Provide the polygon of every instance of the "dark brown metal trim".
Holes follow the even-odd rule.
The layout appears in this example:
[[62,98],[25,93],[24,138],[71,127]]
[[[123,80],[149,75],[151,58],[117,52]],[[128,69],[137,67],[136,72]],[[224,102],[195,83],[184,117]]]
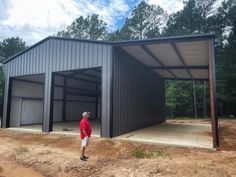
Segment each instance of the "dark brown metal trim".
[[172,46],[178,57],[181,61],[188,73],[191,78],[193,79],[193,77],[190,71],[189,72],[189,68],[188,70],[187,67],[186,63],[183,58],[183,57],[180,52],[178,48],[175,43],[171,43]]
[[[150,56],[159,64],[163,67],[166,67],[160,60],[157,56],[152,53],[152,51],[148,49],[145,45],[141,45],[141,48]],[[166,69],[174,78],[178,78],[177,77],[171,70],[167,69]]]
[[211,118],[211,122],[213,137],[213,146],[214,148],[218,148],[220,144],[219,141],[218,121],[217,112],[217,108],[216,91],[216,83],[215,70],[215,66],[214,49],[214,40],[209,40],[208,44],[209,58],[209,77],[210,95],[210,108]]

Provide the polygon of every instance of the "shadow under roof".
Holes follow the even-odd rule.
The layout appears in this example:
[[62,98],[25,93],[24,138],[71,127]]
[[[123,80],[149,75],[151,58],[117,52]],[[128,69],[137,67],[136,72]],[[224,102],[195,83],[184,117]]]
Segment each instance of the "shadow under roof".
[[163,38],[146,40],[128,41],[123,42],[119,42],[117,46],[127,53],[129,55],[136,59],[145,65],[165,79],[174,80],[209,80],[209,54],[211,46],[211,41],[216,36],[213,34],[206,34],[204,35],[200,35],[184,36]]

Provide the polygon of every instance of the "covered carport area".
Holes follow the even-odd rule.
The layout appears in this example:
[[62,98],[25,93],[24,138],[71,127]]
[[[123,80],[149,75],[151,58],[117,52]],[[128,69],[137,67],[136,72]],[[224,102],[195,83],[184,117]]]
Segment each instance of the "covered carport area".
[[[193,124],[186,124],[175,122],[166,122],[162,124],[151,126],[151,127],[136,131],[120,136],[121,139],[138,139],[146,142],[150,141],[159,143],[170,144],[195,146],[212,147],[212,139],[213,141],[213,147],[219,147],[218,123],[216,111],[216,80],[215,75],[214,34],[205,34],[203,35],[184,36],[153,39],[121,42],[117,44],[117,48],[122,51],[131,58],[145,65],[148,69],[157,74],[164,80],[196,80],[209,81],[210,103],[211,120],[207,123]],[[172,136],[173,140],[170,143]]]

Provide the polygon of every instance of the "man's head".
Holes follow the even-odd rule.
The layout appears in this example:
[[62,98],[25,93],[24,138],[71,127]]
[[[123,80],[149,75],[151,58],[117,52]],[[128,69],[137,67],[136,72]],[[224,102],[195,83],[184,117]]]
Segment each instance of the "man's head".
[[88,118],[90,114],[90,112],[85,112],[81,115],[85,118]]

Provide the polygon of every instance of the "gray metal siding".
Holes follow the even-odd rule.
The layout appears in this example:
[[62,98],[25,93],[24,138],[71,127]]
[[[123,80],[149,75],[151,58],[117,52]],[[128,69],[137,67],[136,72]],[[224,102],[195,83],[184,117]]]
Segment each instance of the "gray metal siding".
[[[43,115],[42,117],[43,109],[43,101],[44,85],[42,84],[38,84],[26,82],[19,81],[17,80],[13,80],[12,87],[11,109],[11,113],[10,126],[14,126],[18,125],[18,126],[22,125],[38,123],[42,123]],[[40,75],[36,75],[38,76],[33,79],[36,79]],[[29,77],[32,78],[32,76]]]
[[113,136],[116,136],[122,134],[141,128],[165,121],[164,112],[164,82],[158,75],[151,71],[145,66],[134,59],[125,54],[120,51],[115,51],[114,63],[113,98]]
[[35,124],[42,123],[43,115],[43,101],[41,100],[22,100],[21,111],[21,113],[19,115],[20,121],[20,125]]
[[21,98],[29,98],[34,99],[32,98],[39,99],[43,99],[44,91],[44,85],[42,84],[43,85],[33,83],[25,82],[14,80],[13,79],[12,90],[12,97]]
[[7,97],[9,88],[8,87],[10,77],[38,74],[45,73],[44,109],[44,113],[43,130],[48,131],[49,118],[50,112],[50,108],[52,72],[64,71],[76,69],[81,69],[97,67],[102,67],[102,129],[101,136],[109,136],[110,112],[110,92],[111,80],[112,46],[105,44],[93,43],[68,40],[60,39],[48,39],[38,45],[23,53],[19,55],[14,59],[5,64],[4,63],[5,79],[5,89],[4,106],[3,127],[6,127],[6,115],[8,98]]

